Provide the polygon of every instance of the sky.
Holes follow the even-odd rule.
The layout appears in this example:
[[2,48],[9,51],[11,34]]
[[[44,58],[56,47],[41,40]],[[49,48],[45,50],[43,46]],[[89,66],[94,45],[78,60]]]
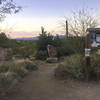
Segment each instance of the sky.
[[41,26],[44,26],[45,30],[54,34],[64,34],[65,30],[60,27],[60,23],[64,17],[65,16],[70,16],[72,11],[75,10],[79,10],[77,9],[88,7],[88,8],[92,8],[96,10],[96,12],[99,12],[100,10],[100,0],[13,0],[17,3],[15,4],[22,6],[22,10],[18,13],[16,14],[8,15],[4,22],[1,23],[2,30],[9,32],[10,36],[14,38],[19,37],[26,37],[37,36],[40,32],[41,34]]

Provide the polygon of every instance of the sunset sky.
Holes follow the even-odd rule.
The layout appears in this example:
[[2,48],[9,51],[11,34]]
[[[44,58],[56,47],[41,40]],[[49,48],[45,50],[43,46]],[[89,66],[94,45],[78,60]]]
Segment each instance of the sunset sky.
[[1,25],[2,29],[10,33],[10,36],[14,38],[17,37],[29,37],[39,35],[37,34],[41,32],[41,26],[44,26],[45,28],[48,32],[52,32],[54,34],[60,34],[64,33],[64,30],[59,27],[59,23],[65,15],[66,16],[70,16],[71,12],[74,10],[78,10],[78,9],[86,7],[93,8],[98,12],[100,11],[100,0],[14,0],[17,4],[22,6],[23,8],[24,9],[15,15],[11,15],[7,16],[7,17],[4,22],[1,23]]

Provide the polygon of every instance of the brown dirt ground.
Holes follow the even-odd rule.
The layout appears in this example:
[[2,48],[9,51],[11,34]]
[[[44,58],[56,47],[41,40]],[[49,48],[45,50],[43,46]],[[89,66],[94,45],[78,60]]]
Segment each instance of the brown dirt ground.
[[39,65],[39,69],[36,71],[31,72],[16,88],[10,93],[8,97],[3,98],[2,100],[100,100],[100,82],[91,82],[89,83],[76,81],[74,80],[65,80],[67,81],[61,80],[56,80],[54,76],[54,70],[56,66],[56,64],[46,64],[40,63]]

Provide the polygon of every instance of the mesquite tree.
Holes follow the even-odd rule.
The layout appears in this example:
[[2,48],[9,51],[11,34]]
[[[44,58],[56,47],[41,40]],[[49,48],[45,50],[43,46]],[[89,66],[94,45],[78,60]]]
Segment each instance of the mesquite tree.
[[15,14],[19,12],[20,11],[22,7],[17,5],[14,1],[15,0],[0,0],[0,21],[3,21],[5,17],[9,14],[10,14],[14,13],[12,14],[16,13]]
[[[87,27],[88,28],[95,28],[99,26],[99,18],[97,17],[100,17],[96,14],[97,13],[92,10],[94,9],[85,8],[87,9],[83,8],[76,11],[73,11],[70,16],[65,16],[65,20],[69,21],[68,22],[69,28],[69,36],[72,32],[72,35],[77,36],[85,36],[86,34]],[[63,23],[62,21],[63,26],[66,28],[65,26],[65,22]]]

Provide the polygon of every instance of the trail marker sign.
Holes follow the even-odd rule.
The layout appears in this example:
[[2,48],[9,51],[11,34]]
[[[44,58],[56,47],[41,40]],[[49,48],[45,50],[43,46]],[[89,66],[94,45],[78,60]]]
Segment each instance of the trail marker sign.
[[88,32],[90,36],[90,40],[91,48],[93,48],[100,47],[100,28],[88,28],[87,31]]
[[85,78],[87,82],[89,78],[89,68],[91,64],[90,61],[90,52],[92,48],[99,48],[100,46],[100,28],[88,28],[87,30],[87,34],[85,38],[85,56],[86,60],[85,73]]

